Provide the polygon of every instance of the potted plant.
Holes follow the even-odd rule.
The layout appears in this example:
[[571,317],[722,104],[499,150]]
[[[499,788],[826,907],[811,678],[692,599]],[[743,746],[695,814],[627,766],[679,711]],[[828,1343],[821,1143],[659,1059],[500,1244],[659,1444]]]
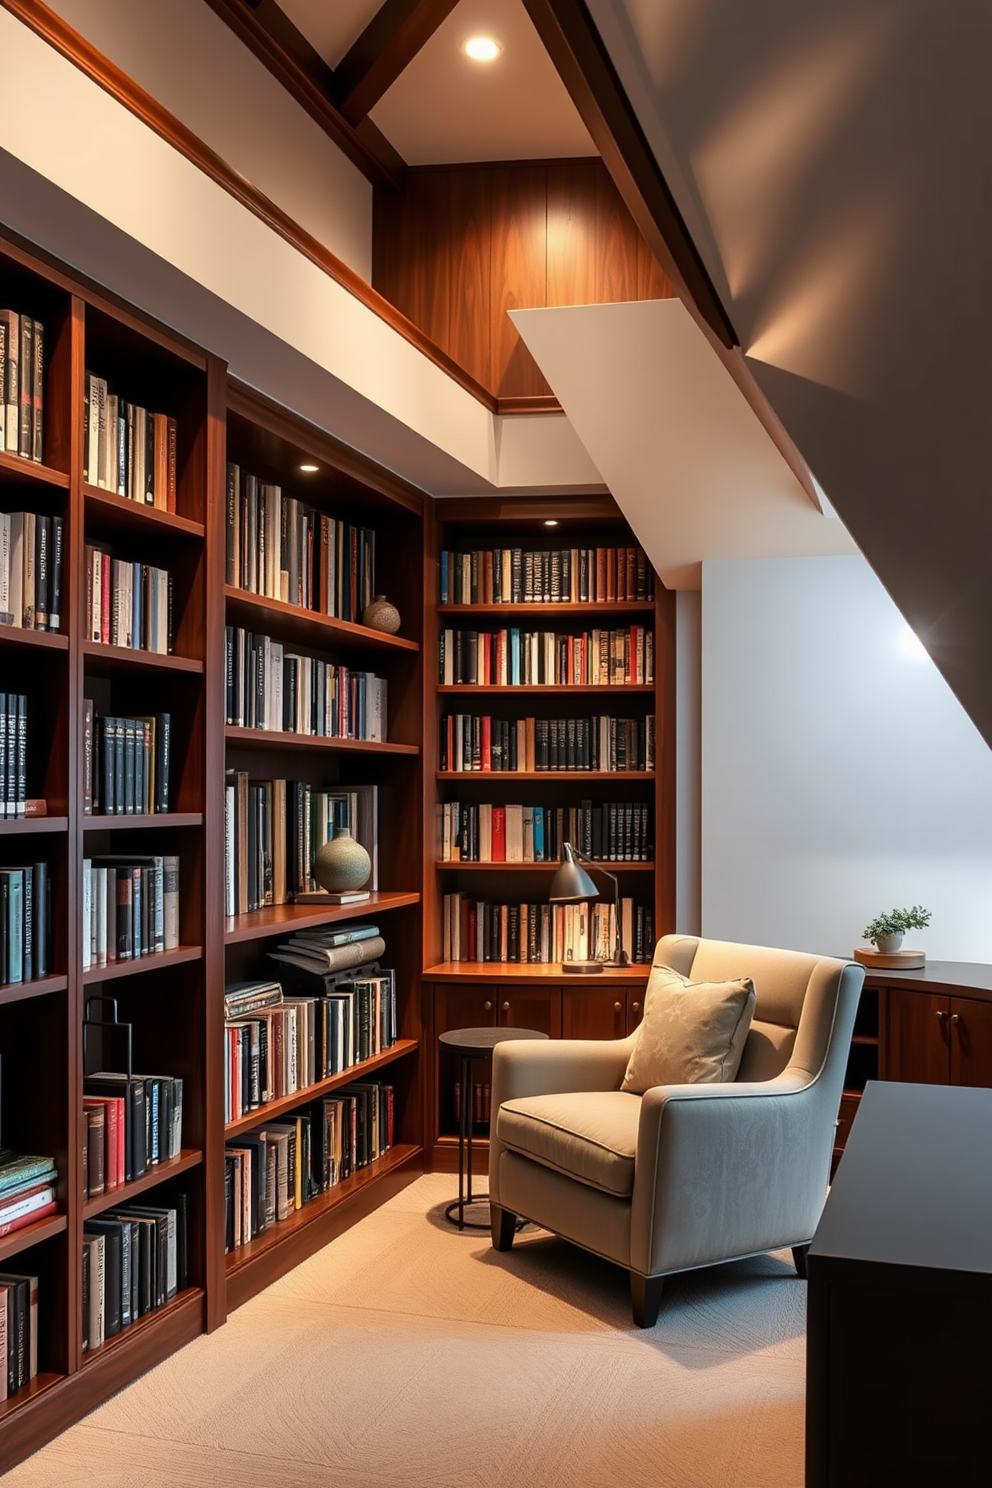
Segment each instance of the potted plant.
[[894,909],[890,912],[881,914],[870,922],[863,931],[863,938],[876,946],[878,951],[883,954],[894,954],[900,950],[905,930],[928,927],[931,919],[931,912],[917,904],[908,909]]

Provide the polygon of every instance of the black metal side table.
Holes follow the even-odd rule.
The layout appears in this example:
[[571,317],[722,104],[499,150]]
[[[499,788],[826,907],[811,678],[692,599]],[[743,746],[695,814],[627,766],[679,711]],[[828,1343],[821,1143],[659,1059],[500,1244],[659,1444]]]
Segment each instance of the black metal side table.
[[490,1225],[488,1216],[484,1222],[466,1220],[464,1210],[475,1203],[488,1202],[489,1194],[472,1194],[473,1068],[474,1061],[488,1057],[497,1043],[509,1040],[545,1040],[550,1036],[540,1031],[516,1028],[477,1027],[449,1031],[439,1034],[439,1043],[458,1052],[459,1057],[461,1097],[459,1119],[459,1196],[445,1210],[445,1217],[460,1230],[467,1228],[488,1230]]

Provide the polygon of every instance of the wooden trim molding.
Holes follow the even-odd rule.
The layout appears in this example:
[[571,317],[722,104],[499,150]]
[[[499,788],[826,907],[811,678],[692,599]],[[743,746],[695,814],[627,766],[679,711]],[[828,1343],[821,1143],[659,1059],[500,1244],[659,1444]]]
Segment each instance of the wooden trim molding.
[[355,126],[366,117],[455,7],[457,0],[385,0],[334,71],[334,91],[341,114]]
[[0,4],[14,15],[264,223],[397,332],[492,413],[497,413],[497,399],[340,259],[233,168],[195,134],[40,0],[0,0]]
[[558,397],[538,394],[525,396],[505,396],[497,398],[497,413],[502,416],[541,415],[563,413]]

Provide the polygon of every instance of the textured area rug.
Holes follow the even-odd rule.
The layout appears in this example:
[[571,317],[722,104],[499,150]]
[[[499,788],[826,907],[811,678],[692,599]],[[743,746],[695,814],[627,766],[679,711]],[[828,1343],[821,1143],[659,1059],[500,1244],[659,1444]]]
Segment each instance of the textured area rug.
[[221,1330],[188,1346],[5,1477],[4,1488],[166,1488],[389,1488],[725,1488],[802,1488],[805,1291],[785,1253],[678,1277],[667,1285],[658,1326],[641,1332],[631,1322],[625,1273],[529,1226],[509,1254],[497,1255],[482,1232],[458,1234],[442,1217],[458,1181],[450,1175],[425,1176],[237,1312]]

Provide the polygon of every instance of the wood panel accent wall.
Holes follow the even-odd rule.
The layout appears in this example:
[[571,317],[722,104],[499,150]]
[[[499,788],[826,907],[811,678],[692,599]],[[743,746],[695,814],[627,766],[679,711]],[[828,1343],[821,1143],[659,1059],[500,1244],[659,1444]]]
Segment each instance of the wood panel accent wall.
[[675,289],[646,244],[600,159],[411,168],[402,195],[375,190],[373,218],[373,287],[478,382],[499,399],[549,399],[552,391],[505,313],[512,309],[674,297]]

